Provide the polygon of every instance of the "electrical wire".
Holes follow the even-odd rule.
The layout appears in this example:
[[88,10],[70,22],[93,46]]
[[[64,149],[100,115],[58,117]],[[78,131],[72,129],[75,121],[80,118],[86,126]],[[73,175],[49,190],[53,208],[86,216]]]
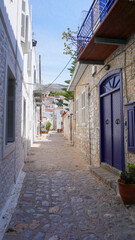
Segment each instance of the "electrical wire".
[[69,59],[69,60],[65,66],[55,79],[52,81],[53,82],[49,84],[46,88],[47,89],[54,83],[63,72],[66,68],[74,56],[75,54]]
[[[64,71],[72,59],[76,54],[76,52],[69,60],[65,66],[62,70],[52,82],[46,87],[44,88],[47,89],[59,78],[59,77]],[[26,84],[32,85],[36,85],[31,83],[26,82]]]

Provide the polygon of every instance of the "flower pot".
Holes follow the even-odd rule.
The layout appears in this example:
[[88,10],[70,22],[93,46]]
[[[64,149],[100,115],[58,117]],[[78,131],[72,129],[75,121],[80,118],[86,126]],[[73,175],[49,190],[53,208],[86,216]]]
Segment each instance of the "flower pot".
[[135,204],[135,184],[125,184],[118,181],[119,188],[119,192],[124,203],[125,204]]

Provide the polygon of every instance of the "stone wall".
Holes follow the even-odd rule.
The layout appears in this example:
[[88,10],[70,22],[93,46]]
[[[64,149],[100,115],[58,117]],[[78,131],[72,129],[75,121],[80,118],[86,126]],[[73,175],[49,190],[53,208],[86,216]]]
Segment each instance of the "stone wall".
[[[73,128],[77,130],[74,131],[74,145],[81,151],[85,158],[89,161],[89,153],[90,155],[89,148],[89,119],[88,96],[88,89],[90,74],[90,72],[86,69],[79,83],[76,88],[76,92],[75,93],[76,99],[79,99],[79,120],[76,119],[75,124],[76,122],[76,129],[75,127]],[[86,99],[86,122],[84,123],[82,123],[82,100],[81,98],[83,89],[84,91],[85,89]],[[73,106],[76,106],[76,102],[75,100],[75,105]]]
[[[99,124],[100,126],[99,111],[99,83],[103,76],[109,72],[116,69],[122,69],[123,98],[123,114],[124,122],[127,120],[125,104],[135,101],[135,34],[133,34],[127,44],[121,46],[110,55],[106,60],[104,66],[97,66],[97,70],[93,77],[92,74],[92,65],[88,65],[79,82],[76,88],[75,94],[76,98],[80,95],[83,88],[86,84],[88,88],[87,103],[87,125],[83,126],[81,120],[78,126],[76,122],[76,130],[74,127],[75,137],[75,144],[87,157],[92,165],[96,166],[100,166],[100,129]],[[125,158],[125,167],[127,164],[127,162],[135,162],[135,154],[127,152],[127,128],[128,127],[124,126],[124,142],[125,154],[124,152]],[[110,65],[110,69],[106,72],[105,68],[106,63]]]
[[63,133],[65,138],[69,141],[70,137],[70,120],[68,116],[68,113],[64,115],[63,119],[64,125],[64,129]]
[[[124,122],[127,120],[125,103],[126,104],[135,101],[135,34],[133,34],[130,39],[127,45],[123,46],[121,46],[107,59],[106,60],[105,65],[109,63],[110,67],[109,71],[106,71],[104,66],[97,66],[97,72],[94,77],[91,77],[90,82],[89,88],[90,90],[90,102],[89,106],[90,110],[90,131],[91,159],[91,163],[95,165],[99,165],[100,163],[99,141],[99,101],[98,90],[99,82],[105,74],[109,72],[110,71],[117,69],[122,69],[122,73],[123,95],[123,113]],[[127,162],[135,162],[135,154],[129,153],[127,150],[127,128],[128,127],[124,126],[124,137],[125,159],[125,167],[127,164]],[[90,65],[87,69],[87,71],[91,72],[91,68]]]
[[73,144],[74,140],[73,127],[73,109],[74,103],[72,100],[68,105],[69,111],[67,111],[67,113],[63,116],[64,128],[63,134],[65,138],[69,141],[70,144]]

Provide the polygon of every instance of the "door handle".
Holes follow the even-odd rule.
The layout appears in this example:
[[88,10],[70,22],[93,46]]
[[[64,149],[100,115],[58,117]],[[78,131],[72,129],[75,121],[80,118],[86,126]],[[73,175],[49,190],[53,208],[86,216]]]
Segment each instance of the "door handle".
[[107,118],[105,121],[106,126],[107,125],[109,124],[109,120]]
[[120,124],[120,119],[116,119],[115,122],[117,125]]

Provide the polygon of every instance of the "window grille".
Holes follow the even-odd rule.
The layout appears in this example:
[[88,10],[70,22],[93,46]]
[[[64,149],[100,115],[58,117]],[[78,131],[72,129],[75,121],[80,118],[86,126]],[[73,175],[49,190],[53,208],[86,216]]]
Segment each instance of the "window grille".
[[7,113],[6,130],[6,144],[13,142],[14,142],[15,138],[15,79],[13,78],[11,78],[11,74],[12,74],[10,70],[8,70],[8,74],[9,78],[8,76],[7,91]]
[[76,123],[79,124],[79,99],[77,99],[76,102]]
[[82,123],[85,123],[86,121],[86,103],[85,90],[82,94]]

